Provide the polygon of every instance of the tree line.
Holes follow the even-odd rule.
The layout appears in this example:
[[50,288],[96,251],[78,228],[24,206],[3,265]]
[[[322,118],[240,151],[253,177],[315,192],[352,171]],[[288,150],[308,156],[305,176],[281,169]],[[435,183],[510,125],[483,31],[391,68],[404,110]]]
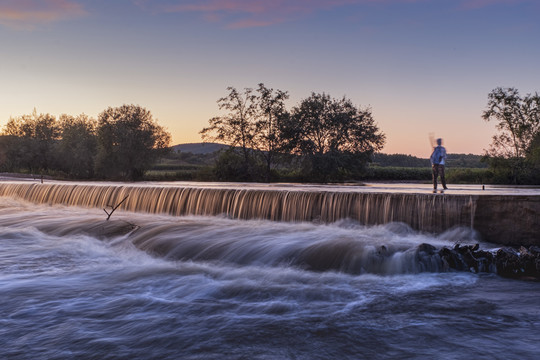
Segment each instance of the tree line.
[[[218,100],[218,107],[227,113],[209,120],[209,126],[201,131],[203,139],[230,144],[230,149],[219,157],[215,169],[217,180],[270,180],[278,178],[278,170],[288,170],[291,178],[301,181],[326,181],[363,178],[370,175],[365,171],[367,162],[374,160],[380,165],[391,160],[383,154],[375,154],[385,144],[385,135],[377,128],[370,109],[356,107],[348,98],[335,99],[326,94],[313,93],[290,110],[286,109],[284,101],[289,97],[286,91],[269,89],[261,83],[256,89],[247,88],[240,92],[232,87],[228,87],[228,95]],[[521,96],[516,88],[497,87],[489,93],[487,107],[482,116],[485,121],[496,121],[497,132],[490,147],[480,159],[475,155],[448,156],[448,166],[490,168],[479,178],[493,183],[516,184],[540,184],[540,97],[537,93]],[[404,154],[401,160],[409,163],[411,167],[424,166],[429,167],[429,163]]]
[[[290,109],[284,105],[289,96],[286,91],[270,89],[261,83],[256,89],[249,88],[239,91],[233,87],[227,88],[228,94],[216,102],[223,114],[210,119],[208,125],[200,131],[203,139],[227,144],[229,148],[218,155],[210,171],[206,170],[204,179],[223,181],[309,181],[318,182],[360,179],[369,174],[367,164],[374,159],[378,166],[391,166],[396,159],[376,152],[382,149],[386,138],[374,121],[370,108],[357,107],[346,97],[334,98],[325,93],[312,93]],[[124,105],[116,108],[108,107],[95,119],[83,114],[77,116],[61,115],[57,118],[49,114],[34,113],[9,119],[0,134],[0,171],[58,175],[72,178],[91,179],[139,180],[163,156],[169,152],[170,134],[154,120],[150,111],[137,105]],[[519,184],[540,184],[540,97],[538,93],[521,96],[516,88],[499,88],[489,93],[487,107],[481,116],[487,121],[495,121],[498,130],[489,149],[483,156],[483,161],[489,165],[489,172],[480,177],[494,183]],[[409,167],[430,166],[423,160],[402,154],[400,162],[407,162]],[[467,158],[455,159],[462,164],[478,164],[478,156],[471,155]],[[454,159],[449,158],[449,168]]]
[[83,114],[76,116],[63,114],[57,118],[49,114],[39,114],[35,111],[31,114],[10,118],[2,131],[0,139],[0,166],[4,172],[29,172],[35,174],[62,174],[67,177],[85,179],[95,178],[110,179],[135,180],[141,179],[144,174],[158,158],[168,151],[171,135],[155,121],[149,110],[137,105],[123,105],[115,108],[110,107],[99,114],[97,120]]
[[218,100],[218,106],[225,114],[209,119],[209,126],[201,130],[203,140],[225,143],[230,146],[229,150],[222,153],[216,162],[215,173],[218,180],[237,181],[272,181],[279,177],[279,170],[293,171],[293,178],[303,181],[326,181],[356,178],[361,174],[374,152],[382,149],[385,142],[385,136],[376,125],[370,109],[357,107],[348,98],[333,98],[327,94],[313,93],[291,109],[286,109],[285,102],[289,97],[286,91],[271,89],[260,83],[256,89],[249,88],[239,91],[233,87],[227,88],[228,94]]

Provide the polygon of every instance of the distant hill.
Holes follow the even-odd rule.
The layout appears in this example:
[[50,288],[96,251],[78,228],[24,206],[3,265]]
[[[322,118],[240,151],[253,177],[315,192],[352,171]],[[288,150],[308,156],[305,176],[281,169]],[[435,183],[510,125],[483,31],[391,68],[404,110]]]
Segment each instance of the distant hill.
[[181,152],[196,154],[210,154],[225,148],[228,148],[228,145],[221,144],[217,143],[206,143],[193,143],[179,144],[172,147],[172,149],[176,152],[180,151]]
[[429,159],[414,157],[416,156],[401,154],[393,154],[375,153],[373,157],[373,164],[384,167],[431,167]]

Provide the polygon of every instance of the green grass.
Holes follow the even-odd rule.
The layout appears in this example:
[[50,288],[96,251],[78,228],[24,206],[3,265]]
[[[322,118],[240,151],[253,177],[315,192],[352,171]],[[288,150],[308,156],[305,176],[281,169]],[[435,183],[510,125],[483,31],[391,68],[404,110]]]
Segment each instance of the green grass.
[[482,168],[456,168],[454,169],[450,168],[446,173],[446,179],[448,183],[465,184],[481,184],[492,183],[494,179],[494,174],[490,169]]
[[[388,167],[378,167],[374,166],[369,168],[362,180],[389,181],[432,181],[432,173],[431,168]],[[446,179],[448,183],[465,184],[483,184],[493,182],[493,173],[491,170],[483,168],[446,168]]]
[[189,168],[188,166],[184,166],[179,170],[150,170],[145,173],[144,180],[147,181],[214,181],[212,168],[202,166],[198,166],[195,168]]
[[[199,165],[173,164],[166,164],[162,163],[156,165],[149,171],[145,175],[144,180],[151,181],[215,181],[216,179],[212,167]],[[361,178],[353,180],[372,181],[409,181],[430,182],[432,179],[432,173],[431,168],[425,167],[390,167],[370,166]],[[448,183],[461,184],[488,184],[494,182],[494,175],[492,171],[488,169],[478,168],[446,168],[446,179]],[[284,171],[285,172],[274,172],[273,181],[305,182],[309,180],[305,179],[301,179],[297,173]]]
[[431,168],[403,167],[384,167],[372,166],[367,169],[365,174],[361,180],[390,181],[427,181],[431,180]]

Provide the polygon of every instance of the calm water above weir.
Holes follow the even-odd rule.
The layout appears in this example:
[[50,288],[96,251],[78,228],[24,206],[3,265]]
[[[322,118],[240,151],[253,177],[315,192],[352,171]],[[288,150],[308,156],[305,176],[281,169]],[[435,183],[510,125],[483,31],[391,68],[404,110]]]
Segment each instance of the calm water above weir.
[[[0,197],[0,337],[3,357],[11,359],[150,359],[341,359],[416,358],[476,359],[537,358],[540,348],[538,337],[540,330],[540,283],[504,279],[492,274],[446,272],[439,258],[421,255],[419,244],[428,243],[437,247],[476,243],[475,233],[468,228],[458,228],[436,235],[418,232],[401,223],[364,227],[354,220],[341,220],[329,223],[291,222],[228,219],[220,216],[175,216],[116,212],[107,223],[102,209],[38,205],[7,197]],[[495,245],[481,243],[481,248],[490,249]]]

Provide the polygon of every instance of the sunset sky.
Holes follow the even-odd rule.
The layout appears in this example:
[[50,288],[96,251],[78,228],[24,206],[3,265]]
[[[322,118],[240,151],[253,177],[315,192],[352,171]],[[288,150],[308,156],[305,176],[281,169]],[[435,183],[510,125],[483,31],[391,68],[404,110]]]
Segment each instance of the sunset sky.
[[428,137],[430,133],[443,138],[449,152],[481,154],[489,145],[496,126],[481,119],[489,91],[497,87],[517,87],[522,95],[540,90],[540,1],[532,0],[0,0],[0,127],[11,118],[36,111],[55,115],[84,113],[94,117],[109,106],[137,104],[147,108],[161,124],[171,132],[174,144],[201,141],[199,131],[208,124],[208,119],[220,114],[216,101],[227,93],[226,87],[255,87],[262,82],[268,87],[289,91],[289,108],[314,92],[325,92],[336,98],[345,96],[361,107],[370,107],[378,126],[388,136],[384,153],[401,153],[427,157],[430,152]]

